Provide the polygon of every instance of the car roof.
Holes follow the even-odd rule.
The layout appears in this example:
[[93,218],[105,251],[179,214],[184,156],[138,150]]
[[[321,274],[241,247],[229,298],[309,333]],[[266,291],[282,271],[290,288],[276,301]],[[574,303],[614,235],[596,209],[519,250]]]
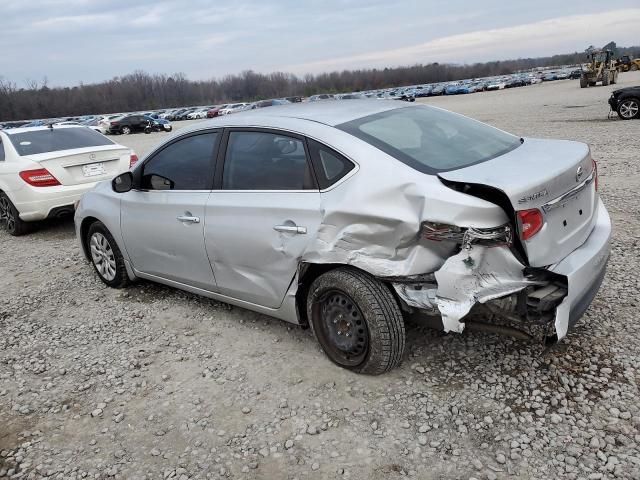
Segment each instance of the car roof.
[[[33,127],[20,127],[4,130],[2,131],[8,135],[12,135],[16,134],[29,132],[36,131],[50,130],[50,126],[35,126]],[[70,125],[69,124],[65,125],[56,125],[52,128],[55,130],[61,129],[78,128],[88,128],[83,125],[77,124]]]
[[268,124],[270,119],[277,124],[278,119],[284,118],[305,120],[324,124],[330,126],[334,126],[367,116],[395,109],[410,107],[405,102],[364,99],[356,99],[343,101],[325,102],[296,103],[274,106],[262,109],[249,110],[219,117],[199,123],[196,129],[225,126],[246,125],[252,118]]

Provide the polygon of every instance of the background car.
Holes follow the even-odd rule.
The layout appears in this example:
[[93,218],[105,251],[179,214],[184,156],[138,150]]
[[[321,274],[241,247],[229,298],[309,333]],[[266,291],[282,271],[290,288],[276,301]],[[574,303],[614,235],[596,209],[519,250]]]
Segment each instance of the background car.
[[249,105],[248,103],[237,103],[233,104],[228,105],[224,108],[219,111],[219,115],[227,115],[229,114],[238,112],[246,109]]
[[134,115],[127,115],[109,120],[109,134],[122,134],[126,135],[138,132],[143,132],[150,124],[150,119],[143,115],[138,114]]
[[616,90],[612,92],[611,96],[608,101],[612,110],[616,111],[619,117],[624,120],[636,119],[640,118],[640,86],[634,86]]
[[17,236],[29,232],[29,222],[71,214],[74,209],[74,203],[80,199],[81,195],[95,186],[97,182],[110,179],[128,169],[137,161],[136,155],[128,148],[118,144],[101,134],[85,126],[52,126],[19,128],[0,131],[0,224],[9,234]]
[[309,97],[308,101],[311,102],[326,100],[331,100],[335,99],[334,95],[328,94],[320,94],[316,95],[313,95]]
[[221,110],[227,107],[227,103],[222,105],[218,106],[212,108],[207,111],[207,118],[213,118],[219,116]]
[[254,103],[250,105],[249,109],[253,109],[262,108],[279,105],[283,105],[293,103],[285,99],[270,99],[268,100],[263,100],[255,102]]
[[202,119],[207,118],[207,113],[209,109],[209,107],[205,108],[197,109],[187,114],[186,118],[190,120],[197,119]]

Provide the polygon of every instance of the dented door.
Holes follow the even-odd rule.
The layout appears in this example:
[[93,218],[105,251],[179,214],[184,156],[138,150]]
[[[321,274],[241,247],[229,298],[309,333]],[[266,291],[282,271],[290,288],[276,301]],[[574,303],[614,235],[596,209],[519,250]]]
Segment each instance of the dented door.
[[229,192],[217,191],[212,193],[206,208],[205,237],[207,252],[213,266],[220,293],[232,297],[271,308],[280,307],[287,290],[296,273],[300,258],[310,242],[315,239],[320,221],[320,195],[319,191],[297,192]]

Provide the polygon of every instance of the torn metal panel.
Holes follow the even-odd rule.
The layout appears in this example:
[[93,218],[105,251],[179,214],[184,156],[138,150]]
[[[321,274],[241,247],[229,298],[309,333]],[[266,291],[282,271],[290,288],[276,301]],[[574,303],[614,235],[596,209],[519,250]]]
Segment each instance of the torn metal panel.
[[437,291],[437,306],[441,314],[445,331],[463,332],[465,323],[459,321],[468,314],[475,303],[482,303],[520,291],[529,285],[539,283],[528,279],[523,276],[524,265],[518,261],[507,247],[497,247],[489,248],[476,245],[472,246],[449,258],[435,274],[438,286]]
[[[504,211],[495,204],[451,190],[434,178],[412,174],[400,187],[371,189],[371,183],[359,184],[355,178],[350,183],[350,189],[336,189],[322,195],[322,220],[315,238],[303,256],[303,261],[310,263],[325,263],[348,264],[379,277],[406,276],[434,271],[441,267],[445,260],[454,253],[456,246],[454,242],[421,240],[419,236],[424,219],[464,227],[489,228],[509,221]],[[393,168],[390,161],[389,165],[380,165],[376,172],[366,172],[376,178],[392,177],[397,180],[406,174],[402,168]],[[360,172],[363,178],[366,169],[363,165]]]
[[398,295],[408,306],[428,311],[430,313],[437,314],[438,312],[436,293],[437,291],[437,286],[435,283],[431,284],[417,284],[419,285],[408,283],[392,283],[393,287]]

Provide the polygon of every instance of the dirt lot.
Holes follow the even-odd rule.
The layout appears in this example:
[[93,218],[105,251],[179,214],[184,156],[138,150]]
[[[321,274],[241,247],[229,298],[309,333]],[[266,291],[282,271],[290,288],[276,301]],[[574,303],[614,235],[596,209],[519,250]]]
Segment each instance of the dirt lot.
[[[125,291],[106,289],[81,256],[71,221],[46,223],[28,237],[15,239],[0,231],[0,478],[251,479],[351,478],[376,480],[407,476],[423,479],[569,478],[573,479],[640,478],[640,381],[638,305],[640,254],[640,121],[607,120],[607,99],[613,87],[579,89],[576,81],[560,81],[524,88],[464,96],[432,98],[425,102],[458,111],[523,136],[575,139],[589,143],[599,164],[600,190],[615,224],[612,259],[602,291],[575,330],[560,344],[550,350],[507,338],[470,332],[446,335],[410,324],[407,353],[401,368],[381,377],[358,376],[335,367],[323,356],[310,332],[260,315],[142,281]],[[143,155],[163,134],[118,137]],[[640,72],[621,74],[620,84],[640,84]]]

